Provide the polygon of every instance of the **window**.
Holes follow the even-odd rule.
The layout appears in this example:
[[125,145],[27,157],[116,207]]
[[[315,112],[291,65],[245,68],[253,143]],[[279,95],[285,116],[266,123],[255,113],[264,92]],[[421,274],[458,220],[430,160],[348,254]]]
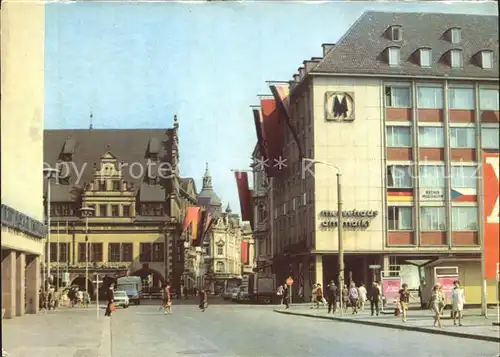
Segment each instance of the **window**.
[[90,243],[90,261],[95,263],[104,261],[103,260],[103,244],[101,243]]
[[120,262],[121,260],[121,247],[120,243],[109,243],[108,246],[108,261],[111,262]]
[[392,47],[388,49],[389,61],[388,61],[390,66],[399,66],[400,64],[400,48],[396,47]]
[[120,181],[113,181],[113,191],[121,191],[120,188]]
[[417,102],[419,108],[430,109],[439,109],[443,108],[443,88],[439,87],[417,87],[417,98],[418,104]]
[[481,54],[481,60],[482,68],[485,69],[492,69],[493,67],[493,53],[490,51],[482,51]]
[[100,180],[98,184],[99,190],[100,191],[106,191],[106,182],[104,180]]
[[388,126],[386,130],[387,134],[387,147],[411,147],[413,142],[411,132],[411,127]]
[[258,205],[257,210],[257,222],[259,223],[264,222],[266,217],[265,216],[265,210],[263,205]]
[[86,262],[86,243],[78,243],[78,262]]
[[59,262],[65,263],[69,263],[69,243],[59,243]]
[[421,207],[421,231],[446,231],[446,226],[445,207]]
[[217,255],[219,256],[223,256],[224,252],[223,248],[222,246],[218,246],[217,249]]
[[127,262],[131,262],[133,259],[133,243],[122,243],[121,245],[122,261]]
[[450,37],[451,43],[456,44],[460,43],[461,41],[461,29],[459,28],[452,28],[450,31]]
[[424,188],[445,188],[445,170],[444,166],[440,165],[426,165],[424,166],[420,166],[419,178],[420,186]]
[[413,207],[406,207],[388,206],[388,230],[413,230]]
[[119,215],[119,206],[117,205],[112,205],[111,208],[111,216],[114,217],[118,217]]
[[444,147],[444,127],[419,127],[419,146],[426,148],[440,148]]
[[475,128],[471,127],[450,127],[450,142],[451,148],[476,148],[476,132]]
[[477,207],[452,207],[452,231],[478,231],[478,212]]
[[124,207],[123,205],[123,216],[125,217],[129,217],[130,215],[130,207],[129,205],[125,205]]
[[482,148],[485,149],[499,149],[500,147],[500,128],[484,128],[484,126],[481,130]]
[[152,258],[151,245],[151,243],[140,243],[140,262],[151,262]]
[[403,108],[411,108],[411,89],[408,87],[397,87],[399,86],[389,87],[385,87],[386,107]]
[[391,165],[387,167],[387,187],[394,188],[413,188],[413,181],[412,168],[411,166],[395,165]]
[[473,166],[451,166],[451,182],[452,188],[477,188],[477,167]]
[[401,41],[402,37],[402,28],[399,26],[392,26],[391,29],[391,40],[394,41]]
[[107,205],[103,204],[99,205],[99,214],[102,218],[103,217],[107,216]]
[[475,110],[474,97],[474,90],[471,88],[450,88],[448,91],[448,96],[450,110],[451,109]]
[[462,68],[463,64],[462,57],[462,51],[460,50],[451,50],[450,53],[450,64],[452,68]]
[[156,204],[154,208],[154,212],[155,216],[162,216],[164,213],[164,209],[162,204]]
[[225,271],[225,267],[223,262],[217,262],[216,265],[216,272],[221,273],[223,273]]
[[162,242],[158,243],[153,243],[152,246],[152,262],[163,262],[164,260],[164,243]]
[[421,67],[431,67],[432,61],[432,53],[431,49],[420,49],[420,63]]
[[499,90],[497,89],[486,89],[482,88],[484,89],[480,89],[479,94],[480,109],[483,110],[489,110],[498,111],[499,109]]

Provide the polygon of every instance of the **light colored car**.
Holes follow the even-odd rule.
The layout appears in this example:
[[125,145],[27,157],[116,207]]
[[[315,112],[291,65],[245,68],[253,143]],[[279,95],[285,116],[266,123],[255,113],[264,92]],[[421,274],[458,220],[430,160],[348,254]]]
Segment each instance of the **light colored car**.
[[126,292],[124,291],[115,291],[114,294],[114,302],[116,306],[120,306],[124,308],[128,308],[130,303],[129,298]]

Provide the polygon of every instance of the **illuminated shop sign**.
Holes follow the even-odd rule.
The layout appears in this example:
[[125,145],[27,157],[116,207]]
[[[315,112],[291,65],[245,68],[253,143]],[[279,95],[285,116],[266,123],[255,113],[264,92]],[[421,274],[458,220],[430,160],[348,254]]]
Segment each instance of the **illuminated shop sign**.
[[[374,210],[355,210],[348,210],[342,211],[342,224],[343,228],[348,229],[365,229],[369,227],[372,220],[378,215],[378,211]],[[338,211],[334,211],[324,210],[319,213],[320,228],[325,229],[334,229],[338,227]]]

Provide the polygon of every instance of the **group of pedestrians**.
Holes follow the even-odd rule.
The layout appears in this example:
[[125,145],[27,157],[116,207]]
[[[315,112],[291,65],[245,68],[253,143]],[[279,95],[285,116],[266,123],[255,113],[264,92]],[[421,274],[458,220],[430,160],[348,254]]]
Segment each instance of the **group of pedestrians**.
[[[164,314],[172,314],[172,291],[170,283],[167,283],[163,290],[163,300],[159,310],[164,309]],[[208,306],[208,295],[206,289],[200,289],[194,288],[194,294],[198,295],[199,299],[199,309],[204,313]]]

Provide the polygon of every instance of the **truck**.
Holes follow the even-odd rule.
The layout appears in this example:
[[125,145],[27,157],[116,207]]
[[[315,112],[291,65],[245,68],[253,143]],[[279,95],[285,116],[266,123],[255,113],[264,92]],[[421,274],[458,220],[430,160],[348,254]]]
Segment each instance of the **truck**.
[[257,273],[249,274],[248,285],[248,292],[250,296],[250,300],[255,303],[266,304],[272,304],[276,294],[276,281],[274,273],[269,275]]
[[126,292],[130,302],[132,302],[136,305],[140,305],[140,297],[142,290],[142,281],[141,277],[137,276],[124,276],[126,277],[121,277],[117,279],[117,284],[116,291],[124,291]]

